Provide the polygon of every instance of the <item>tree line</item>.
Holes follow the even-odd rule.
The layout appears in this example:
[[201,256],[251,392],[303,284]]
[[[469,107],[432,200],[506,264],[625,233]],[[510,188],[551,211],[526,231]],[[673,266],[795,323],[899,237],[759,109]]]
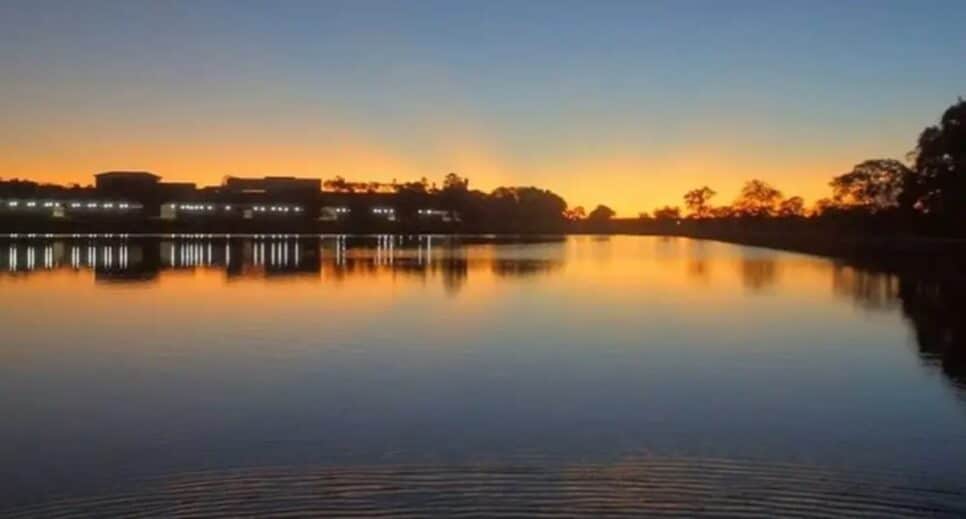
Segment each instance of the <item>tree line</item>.
[[[747,180],[736,199],[729,204],[715,205],[717,192],[709,186],[702,186],[685,192],[682,205],[660,207],[639,215],[639,221],[728,221],[790,220],[832,222],[890,229],[903,229],[962,234],[961,224],[966,213],[966,102],[961,98],[945,111],[937,124],[924,129],[905,161],[893,159],[875,159],[863,161],[830,181],[831,194],[808,207],[801,196],[786,196],[780,189],[761,179]],[[350,182],[341,177],[325,181],[321,198],[326,192],[335,193],[387,196],[403,220],[428,207],[457,212],[465,229],[486,231],[537,230],[556,231],[591,229],[614,218],[617,213],[603,204],[588,212],[582,207],[569,207],[563,197],[551,191],[533,186],[505,186],[486,192],[470,188],[470,180],[455,173],[448,173],[439,186],[423,178],[417,181],[400,183]],[[92,196],[93,188],[76,186],[61,187],[14,179],[0,182],[0,196]]]
[[[786,196],[780,189],[760,179],[749,180],[745,183],[736,199],[725,205],[715,205],[716,190],[704,185],[683,194],[683,206],[664,206],[638,216],[642,219],[670,220],[765,219],[814,219],[822,221],[886,222],[894,226],[911,228],[927,226],[937,230],[961,233],[960,227],[966,216],[966,102],[961,98],[944,112],[938,124],[927,127],[921,132],[914,148],[903,161],[892,159],[870,159],[857,164],[849,171],[834,177],[829,183],[831,195],[818,200],[809,208],[800,196]],[[586,219],[609,219],[614,213],[605,206],[598,206]]]

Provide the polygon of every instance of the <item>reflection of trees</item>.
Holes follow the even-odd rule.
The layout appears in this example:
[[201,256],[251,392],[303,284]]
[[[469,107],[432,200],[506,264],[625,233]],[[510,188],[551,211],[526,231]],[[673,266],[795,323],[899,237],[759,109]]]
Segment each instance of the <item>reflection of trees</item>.
[[495,259],[491,261],[492,272],[501,277],[526,277],[544,273],[548,273],[560,267],[562,263],[554,261],[533,259]]
[[710,269],[707,261],[702,258],[693,258],[688,262],[687,269],[688,276],[697,281],[706,282],[710,281]]
[[753,291],[762,291],[770,287],[776,283],[778,278],[778,267],[776,261],[770,258],[746,258],[741,261],[741,273],[743,282],[746,288]]
[[453,295],[457,294],[466,282],[469,269],[467,261],[463,258],[456,258],[450,257],[441,259],[433,264],[441,270],[443,284],[446,292]]
[[903,312],[911,324],[915,335],[920,355],[929,365],[937,365],[946,376],[950,378],[959,389],[966,391],[966,305],[966,283],[954,283],[905,277],[900,279],[898,293],[901,300]]
[[850,298],[861,307],[873,310],[894,308],[898,302],[898,279],[895,275],[855,268],[850,266],[838,264],[832,269],[832,277],[833,289],[836,294]]
[[966,280],[954,272],[937,272],[920,268],[905,268],[894,274],[879,272],[846,266],[839,266],[833,276],[836,294],[850,298],[864,308],[876,310],[892,308],[899,304],[914,333],[919,356],[928,365],[937,367],[958,389],[961,395],[966,398],[966,289]]

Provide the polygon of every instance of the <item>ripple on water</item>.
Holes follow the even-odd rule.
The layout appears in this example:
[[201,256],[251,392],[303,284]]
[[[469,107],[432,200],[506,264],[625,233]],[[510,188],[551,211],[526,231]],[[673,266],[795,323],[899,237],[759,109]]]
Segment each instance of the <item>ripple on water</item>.
[[28,506],[1,510],[3,517],[178,516],[368,516],[419,517],[436,514],[451,516],[613,516],[854,517],[966,516],[966,495],[964,491],[922,488],[906,484],[900,476],[892,474],[840,472],[811,466],[764,464],[726,460],[656,459],[615,464],[549,467],[541,466],[461,466],[277,467],[189,473],[132,483],[130,491],[86,496],[63,497]]

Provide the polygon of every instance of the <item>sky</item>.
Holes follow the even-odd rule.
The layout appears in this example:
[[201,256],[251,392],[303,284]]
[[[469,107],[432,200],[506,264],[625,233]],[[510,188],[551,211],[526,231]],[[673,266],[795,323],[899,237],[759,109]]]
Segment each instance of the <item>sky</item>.
[[936,122],[944,109],[966,94],[966,3],[960,0],[606,1],[403,0],[389,1],[86,1],[0,0],[0,177],[89,184],[97,171],[133,169],[153,171],[168,180],[218,184],[225,175],[289,175],[357,180],[439,180],[451,170],[470,179],[471,187],[487,190],[503,185],[537,185],[560,193],[572,206],[605,203],[627,217],[663,204],[680,204],[684,191],[706,184],[719,192],[717,203],[731,202],[745,180],[758,177],[810,202],[828,193],[828,179],[869,158],[905,158],[923,127]]

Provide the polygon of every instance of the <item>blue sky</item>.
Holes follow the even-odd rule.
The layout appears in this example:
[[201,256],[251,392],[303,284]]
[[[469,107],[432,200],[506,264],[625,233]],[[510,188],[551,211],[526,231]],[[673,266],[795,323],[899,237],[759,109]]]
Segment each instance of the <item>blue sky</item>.
[[216,183],[224,174],[290,174],[384,179],[426,176],[433,179],[455,170],[486,190],[502,184],[537,184],[558,191],[573,204],[609,203],[626,215],[678,200],[685,188],[710,184],[726,202],[746,178],[761,177],[788,192],[812,199],[824,194],[828,178],[869,157],[904,157],[919,131],[966,91],[966,2],[828,1],[751,2],[429,1],[346,2],[34,2],[0,2],[0,112],[0,177],[27,176],[58,181],[86,181],[99,169],[144,168],[174,179]]

